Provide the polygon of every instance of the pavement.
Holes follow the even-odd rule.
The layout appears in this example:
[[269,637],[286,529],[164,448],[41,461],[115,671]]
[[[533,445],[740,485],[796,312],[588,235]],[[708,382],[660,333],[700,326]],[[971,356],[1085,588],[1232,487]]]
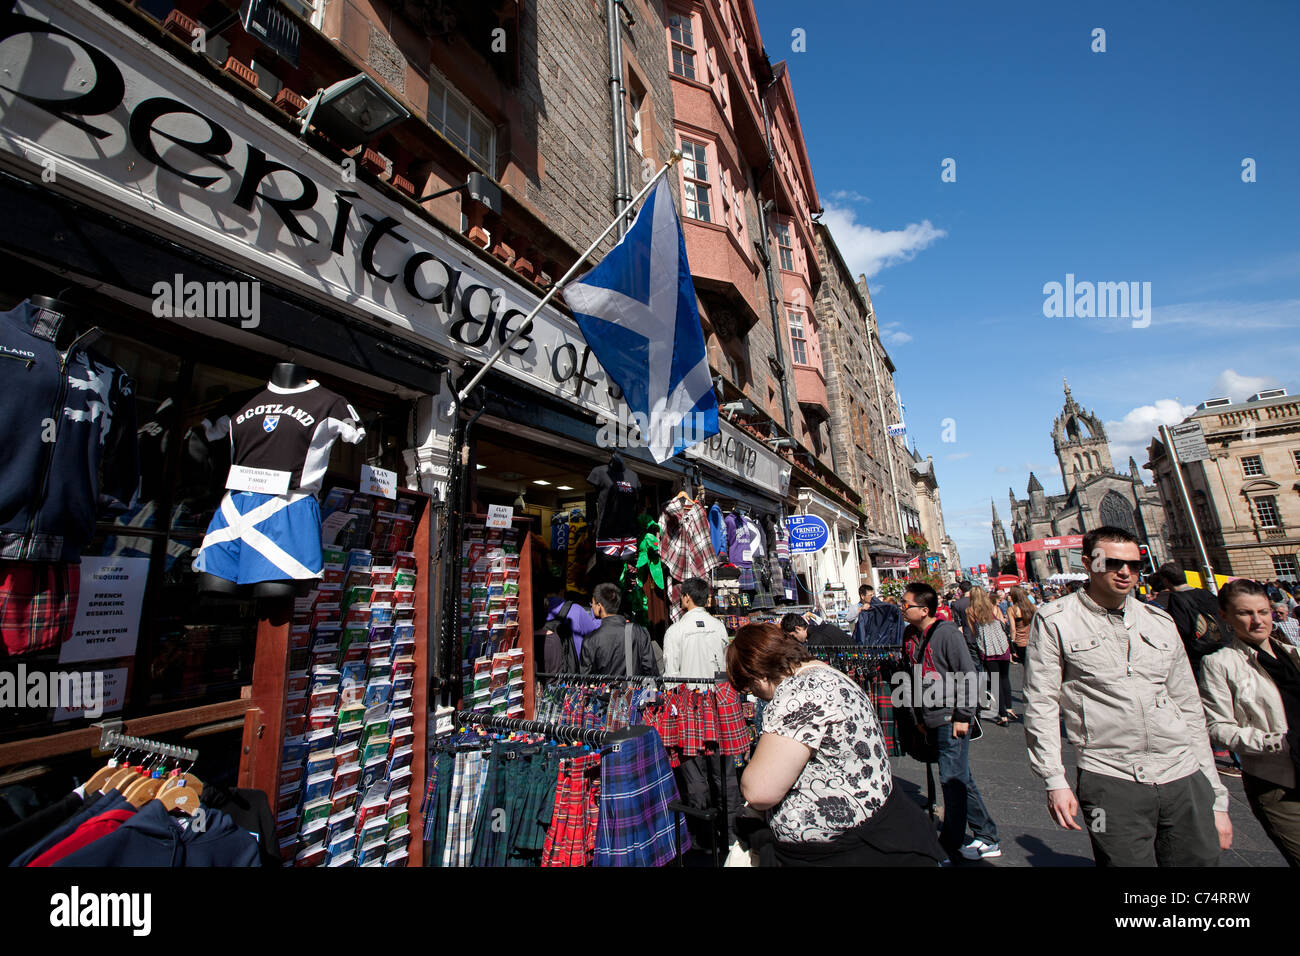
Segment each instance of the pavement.
[[[1014,722],[1004,728],[982,719],[984,735],[970,747],[972,773],[989,812],[997,826],[1003,853],[1000,858],[967,865],[992,866],[1094,866],[1090,842],[1085,831],[1067,831],[1057,826],[1048,814],[1042,782],[1029,768],[1023,723]],[[1220,857],[1221,866],[1286,866],[1285,861],[1251,813],[1239,778],[1219,775],[1230,794],[1230,814],[1233,825],[1233,846]],[[924,805],[926,790],[925,765],[907,757],[892,758],[896,783]],[[1020,692],[1024,668],[1012,663],[1013,709],[1023,716],[1024,702]],[[1075,766],[1071,744],[1062,742],[1068,779],[1074,780]],[[934,783],[939,794],[937,768]]]

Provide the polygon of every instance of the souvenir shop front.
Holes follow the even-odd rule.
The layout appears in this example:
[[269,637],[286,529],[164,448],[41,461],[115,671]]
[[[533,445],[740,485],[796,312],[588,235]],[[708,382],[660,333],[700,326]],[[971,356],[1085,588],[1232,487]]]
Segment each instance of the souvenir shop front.
[[[477,827],[480,820],[434,812],[439,754],[466,720],[435,713],[431,693],[480,713],[483,727],[514,720],[532,687],[531,618],[543,592],[584,597],[600,575],[641,582],[645,613],[672,616],[674,583],[718,565],[698,482],[631,449],[620,462],[594,441],[593,412],[611,416],[620,403],[569,319],[554,309],[539,315],[522,349],[501,361],[489,403],[469,426],[468,508],[455,521],[454,553],[439,565],[447,441],[445,365],[490,354],[496,334],[538,298],[461,237],[443,233],[368,181],[336,194],[339,168],[237,94],[134,33],[102,9],[65,0],[30,0],[9,15],[0,65],[18,92],[0,91],[5,137],[0,140],[0,244],[6,257],[1,396],[27,424],[22,454],[7,462],[2,570],[6,601],[2,691],[26,688],[0,729],[0,845],[11,858],[114,866],[133,856],[142,834],[200,833],[172,820],[205,810],[209,834],[258,833],[258,853],[195,854],[189,864],[419,865],[439,826]],[[668,686],[678,704],[624,708],[599,733],[654,723],[655,762],[636,757],[640,744],[602,738],[600,814],[589,804],[594,761],[575,766],[562,747],[593,728],[544,724],[548,807],[586,807],[595,821],[624,787],[665,798],[633,801],[638,821],[660,836],[653,853],[628,841],[602,849],[610,865],[662,861],[668,764],[701,755],[748,751],[747,727],[733,694]],[[119,837],[80,858],[63,839],[110,808],[134,815]],[[593,862],[588,832],[547,832],[562,844],[549,861]],[[496,542],[484,589],[483,622],[472,569]],[[483,744],[484,786],[502,785],[491,769],[532,762],[493,762],[493,742]],[[443,627],[440,597],[449,579],[457,627]],[[649,546],[643,514],[666,525],[658,550]],[[89,90],[66,110],[48,97],[67,88]],[[501,503],[514,510],[503,532],[487,523]],[[56,699],[75,680],[99,692]],[[654,714],[692,712],[691,730]],[[656,790],[627,775],[656,767]],[[744,485],[719,479],[716,487],[744,500]],[[490,663],[482,675],[455,670],[482,657]],[[591,556],[570,557],[573,541],[590,541]]]
[[[385,826],[381,863],[419,861],[408,811],[411,778],[423,781],[433,512],[413,467],[418,405],[437,390],[447,352],[369,318],[396,305],[359,263],[379,269],[360,229],[340,230],[332,257],[289,235],[297,220],[273,198],[290,173],[259,157],[293,157],[299,181],[333,205],[329,164],[239,101],[156,48],[142,55],[140,38],[97,8],[56,2],[23,4],[6,19],[3,68],[16,85],[5,95],[0,163],[0,242],[7,265],[0,287],[0,389],[13,443],[4,460],[0,579],[4,599],[0,738],[0,843],[8,860],[35,847],[99,792],[136,812],[143,833],[167,833],[166,814],[210,810],[210,819],[258,833],[257,852],[205,857],[218,865],[279,865],[301,828],[300,806],[313,785],[305,758],[328,735],[341,769],[338,786],[364,796]],[[139,849],[142,833],[126,827],[122,840],[67,864],[112,865]],[[84,89],[79,111],[46,97],[59,89]],[[391,205],[370,186],[355,184],[356,204]]]

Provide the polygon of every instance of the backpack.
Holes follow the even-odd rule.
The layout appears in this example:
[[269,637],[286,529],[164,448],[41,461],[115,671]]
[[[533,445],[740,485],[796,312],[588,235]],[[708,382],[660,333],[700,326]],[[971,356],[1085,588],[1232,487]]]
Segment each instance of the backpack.
[[[1198,599],[1199,595],[1187,592],[1171,591],[1169,611],[1177,623],[1190,662],[1194,670],[1198,670],[1202,658],[1230,643],[1232,632],[1219,615],[1216,605],[1213,609]],[[1190,618],[1190,633],[1183,633],[1183,628],[1179,620],[1180,616]]]
[[542,638],[543,654],[543,673],[579,673],[579,658],[572,630],[572,623],[567,616],[574,602],[565,601],[558,610],[556,616],[546,621],[543,625],[538,636]]

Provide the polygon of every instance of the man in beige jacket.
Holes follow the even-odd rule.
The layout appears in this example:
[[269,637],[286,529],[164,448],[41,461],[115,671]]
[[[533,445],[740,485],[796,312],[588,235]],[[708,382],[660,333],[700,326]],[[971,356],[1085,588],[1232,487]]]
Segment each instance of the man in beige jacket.
[[[1083,564],[1090,577],[1087,587],[1038,609],[1028,638],[1025,687],[1025,726],[1031,767],[1045,782],[1049,812],[1061,828],[1082,829],[1075,819],[1081,808],[1098,866],[1217,866],[1220,850],[1231,846],[1228,796],[1216,773],[1200,699],[1190,666],[1172,618],[1160,608],[1144,604],[1133,595],[1142,563],[1137,539],[1125,529],[1109,526],[1085,534]],[[1063,716],[1067,737],[1076,748],[1078,799],[1069,787],[1062,762],[1059,721]]]
[[1239,579],[1229,582],[1219,594],[1220,614],[1234,633],[1230,645],[1202,659],[1201,694],[1211,741],[1240,755],[1243,784],[1253,813],[1292,867],[1300,867],[1300,791],[1297,787],[1300,745],[1295,728],[1300,725],[1300,649],[1274,633],[1274,625],[1266,589],[1254,581]]

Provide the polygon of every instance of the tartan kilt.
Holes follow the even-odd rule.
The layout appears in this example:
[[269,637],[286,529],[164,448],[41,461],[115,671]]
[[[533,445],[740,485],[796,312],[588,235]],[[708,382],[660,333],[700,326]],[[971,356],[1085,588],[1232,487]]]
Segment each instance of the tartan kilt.
[[669,804],[681,800],[677,785],[661,740],[653,729],[643,735],[618,742],[601,759],[599,818],[592,865],[602,867],[663,867],[691,846],[690,839],[682,816],[669,809]]
[[61,562],[32,562],[0,561],[0,634],[8,654],[14,656],[57,648],[71,636],[78,602],[80,575],[80,565]]
[[751,737],[741,702],[734,688],[728,683],[718,684],[716,694],[718,709],[718,741],[721,752],[726,755],[742,755],[748,753],[751,745]]

